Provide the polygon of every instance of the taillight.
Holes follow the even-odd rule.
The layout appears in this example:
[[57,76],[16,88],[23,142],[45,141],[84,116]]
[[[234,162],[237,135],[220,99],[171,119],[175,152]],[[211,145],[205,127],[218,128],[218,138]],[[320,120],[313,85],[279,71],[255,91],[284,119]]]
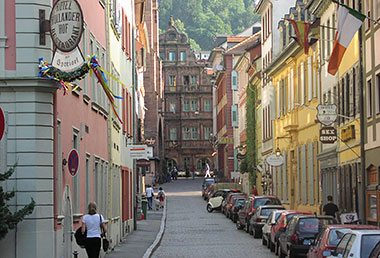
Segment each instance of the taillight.
[[[336,247],[334,246],[327,246],[323,249],[322,254],[324,251],[335,250]],[[329,256],[324,256],[322,255],[323,258],[327,258]]]
[[256,222],[263,222],[263,219],[258,218],[257,217]]
[[291,243],[294,244],[298,244],[298,241],[299,239],[297,234],[293,234],[292,236],[291,234]]

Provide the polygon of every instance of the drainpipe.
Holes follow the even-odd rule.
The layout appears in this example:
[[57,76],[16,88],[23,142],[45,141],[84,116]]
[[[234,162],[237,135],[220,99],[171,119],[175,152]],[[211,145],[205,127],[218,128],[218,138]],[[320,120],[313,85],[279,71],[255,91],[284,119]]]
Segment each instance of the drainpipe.
[[[360,110],[360,135],[361,165],[361,183],[360,181],[361,187],[359,197],[359,203],[361,203],[361,207],[358,207],[359,215],[359,219],[363,222],[361,223],[366,223],[366,201],[365,203],[366,195],[365,183],[366,181],[366,176],[365,169],[366,171],[365,160],[365,150],[364,146],[365,134],[364,132],[365,128],[364,121],[365,117],[364,110],[364,93],[362,89],[359,96],[360,104],[359,102]],[[363,41],[362,43],[363,37],[363,31],[361,26],[359,32],[359,51],[360,55],[359,56],[359,84],[364,86],[363,81]],[[359,12],[363,11],[362,10],[362,2],[363,1],[359,0],[358,5],[359,3]]]
[[[136,144],[137,136],[136,138],[137,133],[136,116],[135,112],[136,108],[135,97],[136,91],[138,87],[137,83],[137,79],[135,55],[135,28],[133,28],[132,31],[132,86],[133,84],[132,93],[132,114],[133,140],[133,144]],[[135,183],[134,181],[133,196],[133,206],[134,204],[133,216],[134,230],[137,230],[137,218],[136,220],[137,212],[136,193],[138,182],[139,184],[139,178],[136,177],[136,161],[137,160],[133,159],[133,176]],[[141,176],[139,172],[139,177]]]

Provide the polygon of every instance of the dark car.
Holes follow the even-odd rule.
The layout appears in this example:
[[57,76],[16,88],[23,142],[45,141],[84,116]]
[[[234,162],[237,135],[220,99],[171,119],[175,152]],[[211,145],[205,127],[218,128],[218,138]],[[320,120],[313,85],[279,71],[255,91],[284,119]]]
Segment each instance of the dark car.
[[258,207],[264,205],[281,205],[281,204],[280,200],[276,197],[272,196],[249,196],[246,201],[243,208],[238,212],[238,218],[240,225],[241,223],[242,228],[245,228],[246,232],[248,233],[250,229],[250,219],[253,215]]
[[307,254],[307,258],[315,258],[324,257],[323,252],[330,250],[335,250],[338,243],[344,235],[346,233],[351,230],[362,230],[369,229],[378,230],[379,228],[375,226],[365,225],[356,225],[352,224],[344,225],[340,224],[338,225],[325,225],[321,230],[314,242],[310,248]]
[[235,223],[236,223],[238,215],[238,212],[244,205],[246,198],[245,196],[237,196],[239,197],[235,198],[231,209],[230,210],[230,214],[229,218]]
[[266,221],[271,213],[276,210],[285,210],[285,207],[280,205],[265,205],[263,206],[259,206],[252,217],[250,218],[249,227],[249,233],[255,237],[253,238],[257,238],[261,237],[262,233],[262,228],[266,222]]
[[324,225],[332,224],[336,224],[338,222],[331,216],[324,216],[302,215],[295,215],[289,222],[285,229],[281,229],[282,233],[280,235],[279,240],[279,244],[277,244],[279,257],[283,258],[287,256],[289,258],[297,257],[302,256],[306,257],[312,243]]
[[242,193],[234,195],[232,195],[225,207],[225,214],[227,218],[232,218],[230,217],[231,215],[231,210],[237,198],[242,197],[246,197],[246,194]]
[[222,201],[222,206],[221,210],[223,214],[226,214],[226,208],[229,203],[230,203],[233,196],[242,195],[242,193],[240,193],[232,192],[228,194],[226,198]]

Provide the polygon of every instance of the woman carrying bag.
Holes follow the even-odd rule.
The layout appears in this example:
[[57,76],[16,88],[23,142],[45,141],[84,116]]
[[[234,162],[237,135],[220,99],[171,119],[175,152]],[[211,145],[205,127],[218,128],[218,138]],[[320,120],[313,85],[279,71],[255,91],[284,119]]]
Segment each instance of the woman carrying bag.
[[[103,216],[97,213],[97,207],[95,202],[90,202],[88,206],[88,214],[84,215],[82,221],[82,226],[81,230],[83,235],[87,231],[86,236],[85,247],[88,258],[99,258],[99,256],[101,245],[101,237],[105,235],[106,231],[107,231]],[[101,232],[103,228],[103,233]]]

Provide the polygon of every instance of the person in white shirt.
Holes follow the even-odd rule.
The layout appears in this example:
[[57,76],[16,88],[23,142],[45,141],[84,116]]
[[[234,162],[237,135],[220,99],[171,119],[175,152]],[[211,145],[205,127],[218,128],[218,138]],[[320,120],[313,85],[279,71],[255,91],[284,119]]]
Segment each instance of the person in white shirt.
[[101,226],[105,234],[107,230],[104,221],[104,217],[97,213],[97,206],[95,202],[90,202],[88,206],[88,214],[84,215],[82,221],[82,235],[87,231],[86,237],[85,248],[88,258],[99,258],[99,256],[101,245]]
[[145,191],[146,192],[146,196],[148,201],[148,209],[151,210],[152,210],[152,200],[154,195],[153,191],[153,187],[152,189],[151,185],[147,185],[147,187]]

